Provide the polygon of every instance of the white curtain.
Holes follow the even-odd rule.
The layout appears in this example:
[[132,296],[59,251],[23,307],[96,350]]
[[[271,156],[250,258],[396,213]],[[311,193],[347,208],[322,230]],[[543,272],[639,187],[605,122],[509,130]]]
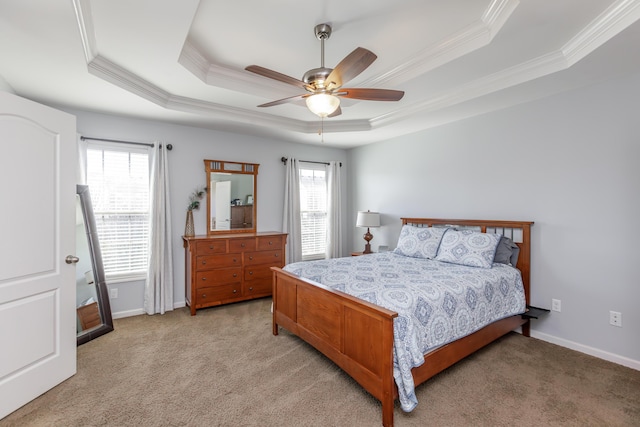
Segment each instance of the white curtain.
[[337,258],[342,257],[342,232],[341,197],[340,162],[332,161],[326,166],[327,180],[327,237],[326,258]]
[[87,177],[87,144],[78,133],[77,138],[78,164],[77,167],[77,184],[85,185]]
[[149,314],[163,313],[173,310],[173,280],[171,235],[172,237],[170,210],[168,158],[168,151],[165,145],[155,142],[150,154],[151,178],[150,198],[151,208],[150,219],[149,264],[145,285],[144,304],[144,311]]
[[286,249],[286,262],[290,263],[302,260],[302,245],[301,230],[300,207],[299,170],[298,160],[292,158],[288,158],[286,164],[285,194],[284,199],[283,232],[288,233]]

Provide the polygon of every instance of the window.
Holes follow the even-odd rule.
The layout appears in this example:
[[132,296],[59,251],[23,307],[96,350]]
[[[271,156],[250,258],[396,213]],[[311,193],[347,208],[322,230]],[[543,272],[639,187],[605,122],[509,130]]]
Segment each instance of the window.
[[299,182],[300,186],[301,226],[302,248],[302,260],[321,259],[325,257],[326,250],[327,230],[327,189],[326,174],[324,165],[305,164],[301,162],[300,169],[300,178]]
[[147,149],[128,148],[124,149],[118,147],[96,146],[90,145],[87,150],[87,181],[90,191],[106,277],[111,280],[127,280],[144,278],[146,274],[148,262],[149,208],[149,161]]

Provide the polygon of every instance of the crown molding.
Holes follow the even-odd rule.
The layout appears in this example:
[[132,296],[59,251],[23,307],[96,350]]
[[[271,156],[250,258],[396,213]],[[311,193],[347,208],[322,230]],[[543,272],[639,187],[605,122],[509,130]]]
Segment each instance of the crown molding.
[[138,96],[148,100],[160,106],[165,107],[169,97],[169,93],[154,85],[107,59],[97,54],[93,60],[88,63],[88,71],[92,74],[121,88]]
[[[407,81],[482,47],[486,46],[499,31],[519,4],[519,0],[493,0],[482,15],[479,21],[463,29],[449,37],[411,56],[407,61],[376,77],[366,80],[362,84],[369,87],[390,86],[396,87]],[[268,97],[274,97],[282,95],[283,87],[289,89],[292,96],[298,92],[291,91],[290,86],[273,80],[273,81],[228,68],[209,61],[188,39],[184,45],[179,61],[183,66],[207,84],[245,92],[250,88],[251,93],[256,93],[260,89]],[[267,92],[264,88],[269,88],[273,92]]]
[[563,53],[567,59],[569,66],[573,65],[585,57],[607,41],[635,22],[640,18],[640,0],[619,0],[614,3],[562,47]]
[[[568,68],[640,18],[640,0],[618,0],[571,39],[560,49],[456,87],[422,102],[412,104],[370,119],[329,121],[325,122],[297,120],[191,98],[174,95],[99,55],[89,0],[72,0],[89,73],[98,77],[163,108],[253,125],[273,127],[283,130],[307,134],[317,133],[321,125],[324,133],[368,131],[397,123],[415,115],[440,110]],[[370,85],[388,85],[410,79],[489,43],[508,19],[518,5],[519,0],[493,0],[485,11],[481,20],[437,44],[431,46],[401,65],[366,82]],[[187,40],[177,61],[204,83],[244,92],[274,96],[271,91],[282,95],[284,90],[294,91],[289,85],[254,76],[250,73],[233,69],[210,63],[194,45]]]
[[432,97],[428,100],[414,104],[374,119],[376,125],[385,125],[400,121],[417,114],[422,114],[437,111],[499,91],[552,73],[568,67],[566,59],[560,50],[534,59],[459,86],[453,91],[448,91]]
[[520,3],[520,0],[493,0],[487,8],[481,18],[482,22],[486,23],[488,29],[491,31],[491,40],[507,21],[510,16]]
[[209,65],[209,63],[203,54],[187,39],[184,44],[179,56],[178,61],[182,66],[203,82],[207,83],[207,76]]
[[91,9],[89,0],[72,0],[73,6],[77,21],[86,62],[89,63],[97,56],[97,47],[94,27],[93,24]]
[[619,0],[613,4],[560,49],[519,64],[457,87],[454,91],[450,91],[437,95],[426,101],[414,104],[376,118],[372,119],[374,126],[391,124],[405,119],[416,114],[432,112],[449,107],[538,78],[569,68],[611,38],[640,18],[640,0]]
[[[90,73],[155,104],[167,109],[208,116],[231,121],[256,125],[274,127],[290,131],[309,134],[316,133],[318,128],[318,121],[304,121],[266,114],[215,103],[171,94],[152,84],[105,58],[98,55],[87,65]],[[325,133],[336,132],[346,132],[371,130],[370,120],[353,120],[351,121],[331,121],[323,124]]]
[[295,89],[291,86],[274,80],[264,78],[243,70],[234,69],[210,62],[206,57],[191,41],[187,39],[184,44],[178,60],[181,65],[204,83],[211,86],[219,87],[244,93],[249,93],[267,98],[275,98],[289,95],[293,96],[301,92]]
[[509,17],[519,4],[519,0],[493,0],[485,11],[480,20],[455,33],[449,37],[414,54],[405,62],[375,77],[364,81],[362,85],[368,87],[374,87],[387,86],[396,87],[427,72],[489,44],[493,38],[507,21]]

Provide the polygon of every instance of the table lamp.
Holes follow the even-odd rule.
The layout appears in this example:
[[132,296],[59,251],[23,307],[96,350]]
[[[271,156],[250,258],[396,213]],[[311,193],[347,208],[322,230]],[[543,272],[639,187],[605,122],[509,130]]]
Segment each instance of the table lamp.
[[357,218],[356,227],[366,227],[367,231],[363,236],[366,242],[365,249],[362,254],[368,254],[372,253],[370,243],[368,243],[372,240],[373,236],[370,232],[370,228],[380,227],[380,216],[378,212],[362,211],[358,211]]

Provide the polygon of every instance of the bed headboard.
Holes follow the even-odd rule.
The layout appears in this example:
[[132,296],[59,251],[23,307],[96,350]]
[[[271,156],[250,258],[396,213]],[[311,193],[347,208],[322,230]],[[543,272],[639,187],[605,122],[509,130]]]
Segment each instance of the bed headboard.
[[530,304],[530,259],[531,251],[530,242],[531,236],[530,229],[534,222],[528,221],[481,220],[442,219],[424,218],[401,218],[402,224],[427,227],[438,226],[458,226],[462,228],[467,228],[476,229],[485,233],[498,233],[510,238],[519,246],[520,252],[516,266],[521,272],[525,293],[527,306]]

